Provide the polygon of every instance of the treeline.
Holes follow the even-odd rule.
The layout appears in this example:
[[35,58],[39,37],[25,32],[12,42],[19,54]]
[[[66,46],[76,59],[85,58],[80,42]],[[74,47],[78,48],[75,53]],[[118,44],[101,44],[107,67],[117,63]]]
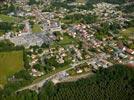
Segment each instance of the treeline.
[[[2,91],[2,94],[11,95],[20,88],[25,86],[29,84],[33,81],[33,77],[30,75],[28,70],[23,69],[23,70],[20,71],[14,74],[14,79],[10,78],[10,79],[6,85],[4,87],[4,91]],[[0,100],[4,100],[5,99],[0,99]],[[9,100],[13,100],[15,99],[11,99]]]
[[131,5],[128,5],[124,7],[123,8],[124,12],[129,13],[133,13],[134,11],[134,4],[129,4]]
[[132,100],[134,97],[134,76],[134,70],[133,68],[129,68],[126,66],[118,65],[116,65],[112,67],[107,69],[101,69],[98,71],[97,71],[95,75],[87,79],[82,79],[76,82],[68,83],[63,83],[56,85],[55,90],[57,91],[52,95],[54,96],[47,96],[48,100],[85,100]]
[[87,5],[90,5],[99,3],[104,2],[114,4],[121,4],[126,3],[126,0],[87,0]]
[[[0,4],[0,14],[7,14],[11,12],[15,12],[16,10],[16,8],[13,3],[7,4],[2,4],[4,3]],[[5,0],[1,0],[3,1]],[[1,2],[0,1],[0,3],[1,3]]]
[[6,22],[0,22],[0,30],[5,33],[9,31],[14,31],[18,32],[24,28],[24,24],[18,24]]
[[82,79],[76,82],[63,83],[57,84],[55,87],[54,84],[51,82],[47,82],[39,92],[39,94],[36,93],[32,91],[28,90],[17,93],[10,96],[5,94],[3,97],[1,92],[1,100],[11,100],[11,98],[13,98],[12,100],[18,100],[19,97],[19,100],[133,100],[134,96],[134,68],[131,68],[127,66],[121,65],[115,65],[107,69],[101,69],[97,71],[95,75],[91,76],[90,77],[86,79]]
[[78,14],[75,14],[71,15],[66,15],[63,20],[67,21],[67,23],[78,23],[89,24],[94,23],[97,19],[98,18],[94,15],[86,14],[88,15]]
[[16,50],[24,50],[24,47],[22,46],[16,46],[8,40],[2,40],[4,41],[0,41],[0,52],[4,52],[2,51],[6,52]]
[[10,42],[9,40],[2,40],[4,41],[0,41],[0,52],[4,52],[17,51],[22,50],[23,52],[23,56],[24,66],[27,70],[30,66],[29,65],[28,57],[27,59],[27,53],[24,47],[25,46],[15,46],[15,44]]
[[23,46],[16,46],[8,40],[4,40],[0,42],[0,52],[4,52],[17,51],[21,51],[19,50],[23,51],[23,55],[24,67],[26,68],[14,74],[15,80],[11,78],[12,79],[8,81],[8,82],[4,87],[4,93],[9,94],[12,92],[16,91],[17,89],[31,83],[33,79],[31,75],[29,75],[29,71],[26,69],[29,69],[30,65],[29,67],[29,63],[25,49]]

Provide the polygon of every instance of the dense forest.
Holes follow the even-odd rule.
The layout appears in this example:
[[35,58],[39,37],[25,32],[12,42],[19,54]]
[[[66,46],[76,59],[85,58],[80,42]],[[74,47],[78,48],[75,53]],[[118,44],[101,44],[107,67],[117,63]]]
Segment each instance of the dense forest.
[[115,4],[122,4],[127,2],[129,0],[87,0],[87,4],[94,4],[102,2],[105,2]]
[[39,92],[39,94],[36,93],[36,92],[28,90],[18,93],[10,95],[11,96],[4,94],[2,96],[2,90],[0,94],[1,96],[1,100],[133,100],[134,96],[134,69],[124,65],[115,65],[107,69],[101,69],[97,71],[94,75],[86,79],[82,79],[76,82],[62,83],[55,85],[51,82],[47,82]]

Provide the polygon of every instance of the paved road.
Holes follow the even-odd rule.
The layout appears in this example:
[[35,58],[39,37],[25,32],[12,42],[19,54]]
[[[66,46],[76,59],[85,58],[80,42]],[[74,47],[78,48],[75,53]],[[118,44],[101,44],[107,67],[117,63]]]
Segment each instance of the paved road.
[[76,81],[82,78],[86,78],[91,75],[93,75],[93,73],[91,72],[90,72],[83,74],[74,76],[70,76],[60,81],[61,82],[69,82]]
[[22,88],[18,90],[17,91],[17,92],[22,91],[27,89],[31,89],[31,90],[35,88],[39,88],[43,86],[46,81],[50,80],[54,77],[59,75],[59,74],[67,71],[71,69],[76,68],[74,67],[80,64],[84,63],[88,60],[84,60],[80,62],[75,64],[72,64],[71,67],[56,73],[56,74],[49,76],[49,77],[42,80],[36,83]]

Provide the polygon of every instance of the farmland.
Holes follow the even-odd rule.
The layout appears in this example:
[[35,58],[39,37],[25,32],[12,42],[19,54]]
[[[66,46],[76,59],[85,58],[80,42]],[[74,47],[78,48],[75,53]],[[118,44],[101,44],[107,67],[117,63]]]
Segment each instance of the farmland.
[[0,52],[0,84],[5,85],[7,81],[7,78],[17,72],[23,68],[23,52],[21,51],[14,51],[10,52]]

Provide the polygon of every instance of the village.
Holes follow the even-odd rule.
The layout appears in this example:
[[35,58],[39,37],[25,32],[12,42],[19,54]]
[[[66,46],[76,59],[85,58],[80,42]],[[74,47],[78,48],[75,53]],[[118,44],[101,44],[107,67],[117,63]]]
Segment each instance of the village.
[[[16,32],[10,31],[0,36],[0,41],[5,40],[9,40],[17,46],[23,46],[25,47],[28,60],[29,64],[29,74],[36,79],[42,77],[50,72],[57,72],[57,74],[52,75],[47,79],[52,80],[56,83],[63,80],[68,77],[78,75],[84,74],[90,72],[94,72],[100,68],[107,68],[117,63],[124,64],[128,64],[134,66],[134,48],[131,48],[124,44],[124,36],[118,31],[125,31],[126,24],[124,23],[131,21],[131,18],[127,18],[127,15],[120,10],[116,8],[120,5],[115,5],[106,3],[102,3],[94,4],[92,10],[86,10],[76,8],[74,12],[69,9],[63,8],[62,7],[57,10],[54,10],[50,12],[43,11],[43,7],[39,5],[35,5],[29,6],[25,0],[16,0],[19,5],[21,9],[17,10],[17,16],[25,19],[21,22],[24,26],[23,30]],[[93,20],[95,20],[85,24],[85,20],[91,20],[86,18],[81,21],[81,19],[76,20],[70,17],[76,14],[81,16],[85,15],[89,16],[93,16]],[[134,32],[130,32],[132,33],[131,39],[128,39],[130,44],[134,44]],[[68,6],[76,5],[80,6],[85,4],[83,3],[69,3]],[[65,67],[65,69],[59,72],[57,70]],[[49,0],[44,0],[48,3],[46,6],[49,4]],[[14,13],[11,13],[9,15],[13,17]],[[120,28],[117,30],[116,30],[118,26]],[[117,27],[115,25],[116,23]]]

